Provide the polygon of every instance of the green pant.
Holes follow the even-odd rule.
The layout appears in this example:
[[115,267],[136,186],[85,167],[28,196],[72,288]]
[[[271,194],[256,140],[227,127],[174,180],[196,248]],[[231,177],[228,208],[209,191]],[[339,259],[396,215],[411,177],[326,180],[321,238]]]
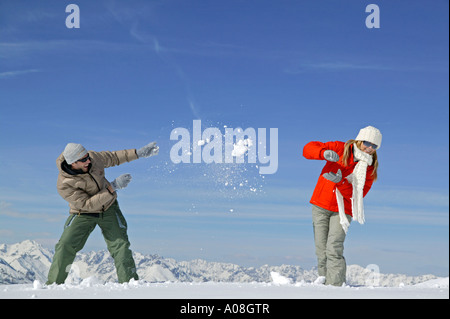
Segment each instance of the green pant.
[[[325,284],[340,286],[346,281],[346,263],[343,255],[344,249],[344,242],[346,235],[342,228],[340,221],[339,213],[326,210],[317,206],[313,205],[312,210],[315,243],[317,259],[318,259],[318,268],[319,276],[324,276],[326,279]],[[349,215],[346,216],[350,223],[351,218]]]
[[114,260],[119,283],[127,282],[133,278],[137,280],[136,266],[129,247],[130,245],[127,234],[127,224],[125,219],[120,210],[117,200],[109,209],[102,213],[96,214],[84,213],[86,214],[74,214],[69,216],[65,224],[63,233],[59,241],[55,247],[55,253],[52,264],[49,271],[47,284],[57,283],[58,284],[63,284],[69,273],[70,267],[74,260],[77,252],[83,248],[90,234],[98,224],[101,229],[109,251]]

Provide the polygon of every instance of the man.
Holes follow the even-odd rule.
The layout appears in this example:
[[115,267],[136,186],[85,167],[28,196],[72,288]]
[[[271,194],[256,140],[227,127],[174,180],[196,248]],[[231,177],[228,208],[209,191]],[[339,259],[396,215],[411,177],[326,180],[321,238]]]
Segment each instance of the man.
[[138,277],[127,234],[127,223],[118,205],[116,190],[125,188],[131,180],[131,175],[123,174],[111,182],[106,179],[104,169],[108,167],[119,165],[140,158],[144,158],[157,155],[159,151],[155,141],[141,148],[111,152],[107,151],[101,152],[87,151],[81,144],[69,143],[57,160],[57,165],[59,172],[57,183],[58,193],[69,203],[70,215],[65,223],[63,233],[55,248],[55,254],[49,271],[47,285],[64,283],[77,252],[83,248],[91,232],[98,224],[101,229],[109,251],[114,260],[119,283],[127,282],[133,278],[137,281]]

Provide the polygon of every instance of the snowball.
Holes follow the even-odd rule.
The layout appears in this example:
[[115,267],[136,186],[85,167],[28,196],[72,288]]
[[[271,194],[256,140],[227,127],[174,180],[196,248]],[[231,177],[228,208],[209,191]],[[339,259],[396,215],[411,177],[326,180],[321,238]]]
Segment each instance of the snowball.
[[293,281],[289,278],[285,277],[281,275],[277,272],[270,272],[271,277],[274,284],[279,285],[284,285],[289,284]]

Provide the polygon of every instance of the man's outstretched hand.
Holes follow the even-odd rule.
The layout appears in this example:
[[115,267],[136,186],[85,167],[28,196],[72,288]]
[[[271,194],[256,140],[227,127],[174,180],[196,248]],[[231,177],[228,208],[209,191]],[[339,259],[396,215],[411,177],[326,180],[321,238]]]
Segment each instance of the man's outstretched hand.
[[159,148],[160,147],[156,146],[156,142],[151,142],[145,146],[136,150],[136,155],[137,153],[138,158],[145,158],[153,156],[158,154],[159,150]]

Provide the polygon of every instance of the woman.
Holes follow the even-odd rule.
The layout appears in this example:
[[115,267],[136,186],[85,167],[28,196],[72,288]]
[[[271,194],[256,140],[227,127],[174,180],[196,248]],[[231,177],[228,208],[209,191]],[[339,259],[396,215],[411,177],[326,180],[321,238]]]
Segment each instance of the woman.
[[378,160],[376,151],[380,148],[382,136],[379,130],[371,125],[361,129],[355,140],[350,140],[345,143],[339,141],[323,143],[319,142],[311,142],[305,145],[303,151],[303,156],[308,159],[321,160],[327,161],[321,173],[310,202],[313,206],[312,211],[315,242],[319,276],[316,283],[340,286],[345,282],[346,266],[343,254],[345,237],[352,218],[360,223],[364,224],[364,216],[363,197],[367,194],[377,177]]

